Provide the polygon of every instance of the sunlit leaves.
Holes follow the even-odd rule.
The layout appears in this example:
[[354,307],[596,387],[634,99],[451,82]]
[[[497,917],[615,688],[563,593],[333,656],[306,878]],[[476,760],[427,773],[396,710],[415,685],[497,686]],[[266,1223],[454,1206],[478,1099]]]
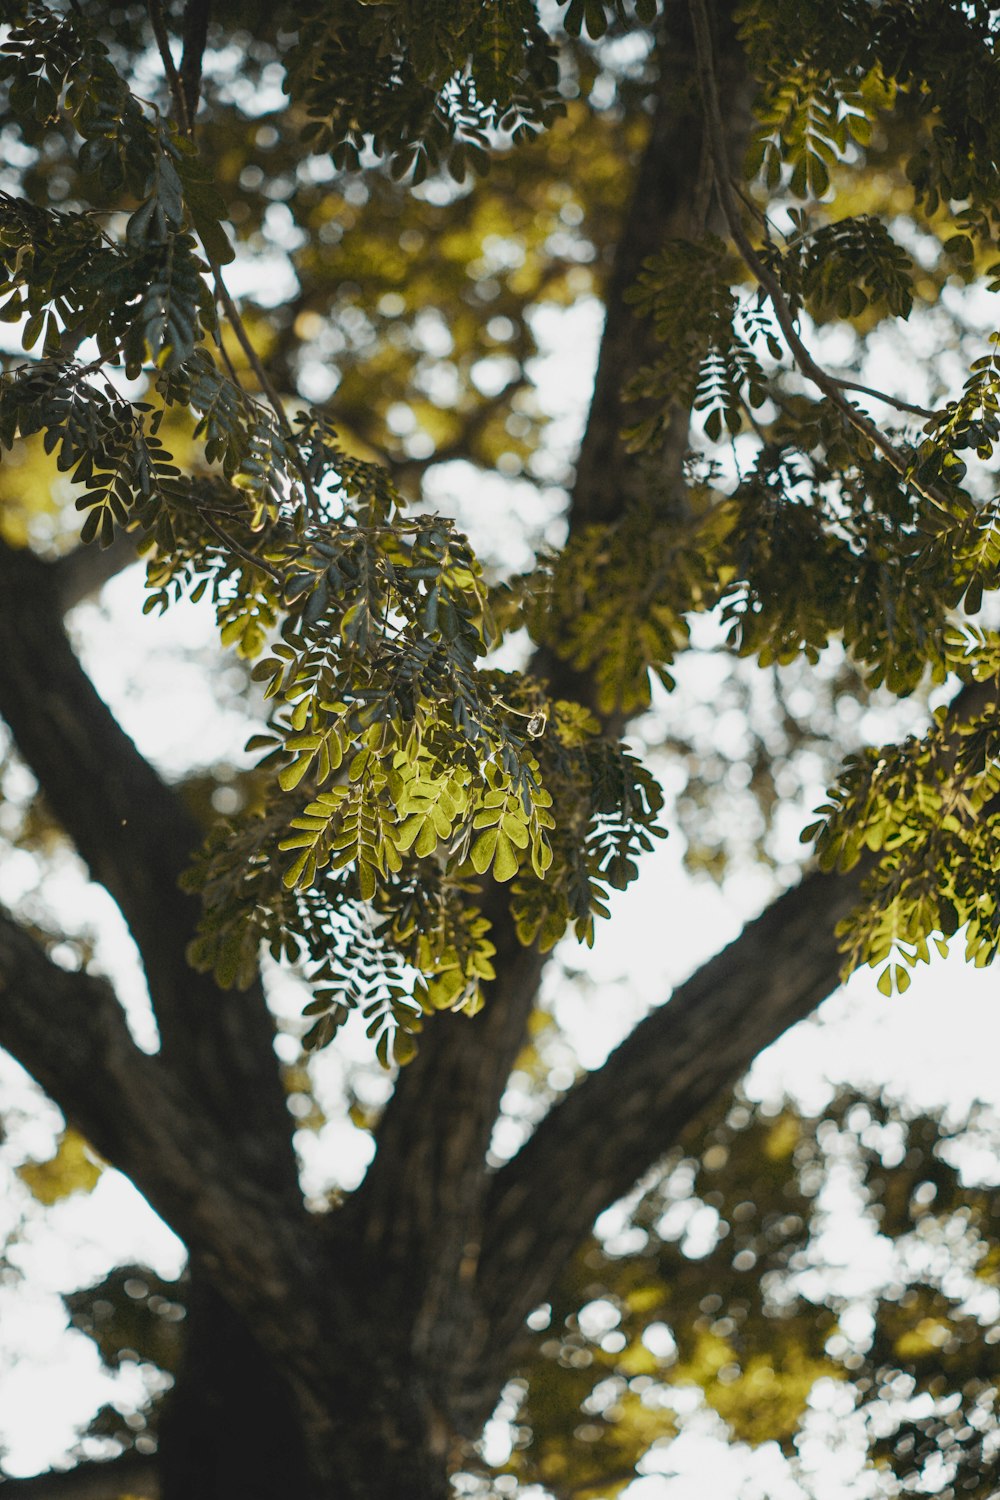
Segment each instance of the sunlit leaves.
[[[584,927],[603,909],[601,875],[620,885],[636,868],[625,851],[656,814],[648,798],[625,813],[635,775],[626,775],[613,835],[622,848],[613,869],[600,841],[583,862],[554,858],[552,801],[536,749],[549,717],[540,690],[480,665],[496,634],[479,563],[453,524],[432,516],[405,517],[386,471],[345,451],[326,415],[309,411],[291,423],[277,402],[248,394],[220,343],[212,282],[228,253],[220,222],[224,211],[203,161],[155,109],[134,97],[86,26],[39,9],[38,23],[8,37],[3,65],[36,98],[37,49],[51,51],[55,96],[82,141],[80,168],[102,194],[131,196],[130,209],[105,233],[91,216],[53,213],[5,198],[2,237],[9,319],[26,317],[25,348],[43,342],[42,358],[4,375],[3,444],[37,433],[82,491],[83,537],[109,543],[116,529],[139,528],[148,557],[149,609],[162,609],[184,595],[213,601],[222,643],[251,660],[275,712],[261,741],[274,781],[240,828],[211,843],[193,882],[206,896],[205,922],[190,957],[224,984],[248,984],[262,939],[283,957],[304,963],[320,1004],[308,1044],[324,1045],[351,1008],[362,1008],[380,1057],[402,1061],[425,1010],[477,1007],[492,972],[488,925],[468,899],[477,878],[552,884],[552,902]],[[482,152],[484,122],[518,137],[523,103],[536,126],[558,110],[551,47],[528,4],[463,9],[415,2],[392,10],[392,24],[420,37],[402,63],[384,49],[387,7],[356,6],[348,19],[350,77],[366,94],[364,134],[386,155],[405,145],[428,151],[442,128],[456,153]],[[325,11],[295,81],[318,112],[344,37]],[[567,818],[578,795],[603,830],[608,809],[592,799],[593,777],[582,746],[559,771]],[[189,415],[199,472],[184,477],[160,437],[164,409]],[[359,57],[370,42],[373,62],[394,69],[382,135]],[[112,360],[146,382],[149,401],[122,397],[104,366]],[[429,136],[417,120],[397,130],[416,95],[433,103]],[[101,358],[82,366],[63,354],[93,332]],[[455,75],[471,47],[475,85]],[[203,260],[193,230],[215,263]]]
[[67,1129],[60,1135],[54,1155],[44,1161],[27,1161],[16,1169],[17,1175],[38,1202],[50,1206],[76,1193],[89,1193],[93,1191],[103,1171],[103,1165],[82,1137],[72,1129]]
[[[627,27],[654,27],[661,8],[647,0],[568,0],[543,15],[529,0],[372,2],[310,7],[264,46],[291,101],[249,121],[237,100],[212,101],[195,146],[172,124],[165,86],[149,101],[125,81],[129,52],[96,40],[85,13],[31,4],[4,38],[0,66],[22,137],[34,152],[41,120],[67,175],[51,206],[0,198],[0,316],[20,328],[22,351],[4,378],[0,442],[38,435],[79,494],[85,539],[141,531],[154,611],[184,596],[211,600],[223,643],[251,661],[268,706],[259,801],[207,851],[196,878],[207,906],[193,958],[225,983],[248,983],[260,941],[307,972],[321,998],[310,1045],[321,1044],[360,1005],[385,1056],[432,1009],[478,1005],[492,954],[478,889],[486,879],[506,886],[520,937],[548,948],[568,929],[586,940],[656,834],[660,794],[644,769],[536,683],[488,669],[500,626],[521,626],[586,679],[580,694],[610,723],[645,709],[688,645],[691,615],[719,608],[733,648],[769,668],[842,644],[869,682],[903,694],[954,669],[982,681],[994,670],[991,640],[954,643],[955,609],[974,612],[1000,579],[997,502],[966,492],[973,461],[993,457],[1000,399],[993,355],[977,359],[964,392],[935,418],[906,410],[887,450],[852,414],[850,382],[820,382],[820,401],[788,335],[789,319],[845,320],[861,333],[877,318],[907,318],[919,283],[889,214],[838,210],[845,181],[900,104],[922,124],[904,147],[920,213],[954,217],[948,233],[931,226],[949,267],[971,276],[995,224],[988,29],[976,8],[939,20],[946,46],[931,49],[927,8],[848,6],[847,12],[766,0],[741,21],[758,88],[757,184],[740,209],[776,291],[766,296],[725,241],[701,232],[711,201],[645,262],[630,295],[645,350],[630,381],[629,473],[602,509],[612,525],[574,527],[567,547],[491,597],[468,541],[446,520],[405,511],[390,474],[360,453],[405,456],[398,482],[413,492],[433,458],[528,461],[541,419],[531,399],[534,307],[569,302],[599,286],[651,102],[655,46],[634,75],[617,74],[614,110],[586,100],[586,76]],[[868,854],[915,856],[929,881],[938,846],[901,832],[881,803],[888,792],[948,835],[954,765],[922,792],[885,778],[831,824],[831,846],[863,823]],[[283,215],[297,288],[288,307],[240,324],[217,269],[230,255],[223,185],[247,246],[276,244]],[[856,950],[889,958],[930,920],[972,910],[949,870],[932,893],[876,922]],[[300,411],[281,397],[306,375],[312,339],[343,416],[339,436],[327,411]],[[682,483],[673,457],[691,411],[700,455]],[[990,912],[975,912],[976,954],[988,951]],[[351,972],[363,960],[379,978],[370,994]],[[470,190],[492,155],[504,158],[489,184]],[[23,182],[47,186],[55,168],[41,164]],[[125,397],[121,374],[143,383],[141,401]],[[338,973],[317,976],[341,942]]]
[[829,190],[831,168],[844,157],[851,141],[867,142],[871,135],[871,120],[861,91],[842,91],[838,80],[800,67],[779,81],[758,100],[756,112],[761,125],[748,156],[747,171],[751,177],[760,172],[771,191],[781,184],[783,169],[790,169],[789,187],[797,197],[823,198]]
[[[975,688],[966,716],[937,714],[928,734],[850,759],[820,812],[822,820],[806,829],[802,838],[815,838],[821,865],[847,869],[866,859],[865,904],[841,925],[841,935],[850,965],[866,962],[881,969],[879,988],[886,995],[909,986],[909,968],[929,960],[934,949],[946,953],[949,940],[964,927],[966,957],[980,967],[992,962],[1000,946],[1000,910],[990,877],[1000,816],[1000,738],[996,726],[996,707],[988,689]],[[975,662],[996,661],[995,639],[958,632],[950,638],[954,667],[976,677]]]

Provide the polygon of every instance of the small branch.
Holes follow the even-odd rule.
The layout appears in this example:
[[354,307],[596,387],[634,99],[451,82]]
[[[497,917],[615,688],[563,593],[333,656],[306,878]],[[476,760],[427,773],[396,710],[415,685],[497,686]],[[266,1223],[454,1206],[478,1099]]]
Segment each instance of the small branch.
[[713,157],[708,140],[702,139],[697,180],[694,193],[691,218],[693,237],[700,240],[705,238],[708,229],[714,185]]
[[178,125],[183,134],[190,135],[190,124],[185,93],[171,54],[169,40],[160,0],[147,0],[147,7],[155,39],[177,115]]
[[53,576],[60,605],[63,611],[68,611],[96,592],[114,577],[138,561],[136,534],[118,530],[110,547],[103,548],[90,544],[81,544],[53,564]]
[[59,570],[28,553],[0,546],[0,712],[24,760],[38,780],[53,813],[91,871],[119,905],[141,953],[159,1028],[163,1057],[210,1114],[231,1158],[231,1171],[251,1173],[260,1188],[300,1201],[291,1138],[291,1120],[274,1063],[274,1024],[260,990],[220,992],[212,977],[193,972],[184,955],[201,913],[198,899],[179,890],[179,879],[201,839],[201,831],[175,792],[166,785],[119,726],[83,671],[62,627],[63,600]]
[[834,385],[844,390],[852,390],[869,396],[898,410],[927,419],[933,418],[938,414],[933,410],[903,401],[887,393],[860,383],[834,377],[829,377]]
[[224,281],[221,270],[215,263],[210,260],[217,296],[263,392],[272,408],[285,435],[291,435],[291,428],[279,397],[247,332],[240,313]]
[[253,567],[265,573],[273,579],[279,586],[284,587],[285,580],[283,575],[260,558],[247,550],[233,539],[219,527],[202,511],[201,515],[207,527],[219,540],[227,550],[236,554]]
[[217,334],[217,346],[222,361],[229,376],[236,388],[245,395],[247,394],[238,373],[226,348],[220,327]]
[[771,302],[776,319],[790,351],[800,370],[838,410],[849,424],[870,441],[902,479],[932,503],[940,504],[940,498],[913,478],[911,463],[885,436],[874,422],[845,399],[841,392],[845,389],[865,389],[834,378],[817,363],[799,335],[791,310],[778,279],[759,257],[744,230],[731,184],[724,130],[714,72],[710,28],[704,0],[688,0],[695,42],[696,68],[705,115],[706,128],[714,160],[717,192],[728,230],[745,263]]
[[303,485],[310,511],[316,519],[322,519],[322,508],[305,465],[298,458],[294,434],[278,395],[248,335],[240,313],[226,285],[220,267],[209,257],[217,294],[231,325],[264,394],[275,413],[281,430],[291,442],[295,457],[294,461]]
[[84,1462],[64,1471],[54,1470],[27,1478],[6,1478],[0,1481],[0,1490],[5,1500],[117,1500],[124,1494],[147,1500],[156,1500],[160,1493],[156,1457],[127,1452],[118,1458],[105,1461]]
[[201,91],[202,63],[207,41],[207,34],[211,8],[211,0],[188,0],[184,13],[183,44],[180,78],[186,102],[190,133],[193,133]]

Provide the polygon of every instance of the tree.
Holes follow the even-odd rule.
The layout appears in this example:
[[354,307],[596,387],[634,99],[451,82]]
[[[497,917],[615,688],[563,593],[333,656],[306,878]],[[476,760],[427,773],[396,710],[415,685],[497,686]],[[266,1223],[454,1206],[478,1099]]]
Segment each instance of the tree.
[[[1,198],[5,317],[22,343],[3,376],[0,442],[50,469],[52,500],[85,511],[80,548],[57,521],[51,555],[38,554],[11,503],[1,552],[0,711],[52,817],[120,907],[141,953],[161,1037],[155,1057],[136,1049],[107,980],[61,967],[15,915],[0,921],[0,1039],[101,1154],[130,1177],[191,1252],[186,1341],[159,1444],[162,1495],[440,1496],[520,1355],[526,1317],[552,1290],[593,1223],[766,1045],[834,988],[845,959],[878,963],[887,989],[962,927],[977,963],[994,956],[1000,919],[992,889],[999,636],[967,621],[998,582],[997,503],[988,490],[999,381],[991,353],[977,353],[963,392],[918,403],[821,364],[807,327],[839,320],[861,335],[934,301],[944,281],[989,275],[997,210],[994,27],[987,6],[751,4],[738,25],[730,7],[572,0],[554,7],[427,0],[297,7],[43,5],[7,3],[4,121],[17,180]],[[823,870],[808,873],[549,1112],[521,1152],[492,1174],[484,1159],[504,1087],[524,1043],[546,955],[568,928],[584,939],[659,831],[660,788],[618,737],[687,647],[690,617],[715,611],[738,654],[785,666],[843,642],[857,681],[902,695],[951,675],[968,685],[924,735],[850,759],[814,829]],[[222,632],[276,704],[239,814],[210,832],[140,755],[88,683],[61,624],[66,609],[131,556],[146,554],[152,610],[208,594]],[[533,398],[534,311],[599,290],[606,315],[590,413],[575,465],[566,544],[518,577],[490,581],[460,530],[419,498],[448,459],[512,472],[537,449],[542,414]],[[310,982],[308,1049],[325,1047],[359,1007],[381,1061],[401,1066],[365,1183],[334,1213],[311,1215],[303,1203],[258,960],[262,941]],[[295,265],[294,290],[275,306],[229,294],[225,267],[278,247]],[[481,658],[521,626],[535,645],[527,670],[501,672]],[[918,275],[894,219],[900,200],[934,254]]]

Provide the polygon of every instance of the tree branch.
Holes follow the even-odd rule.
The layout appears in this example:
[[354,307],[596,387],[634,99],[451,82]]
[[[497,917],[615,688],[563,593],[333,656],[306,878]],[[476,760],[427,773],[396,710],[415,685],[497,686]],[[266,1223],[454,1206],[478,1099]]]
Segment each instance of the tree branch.
[[117,1458],[103,1462],[85,1462],[65,1471],[51,1471],[28,1478],[6,1478],[0,1481],[0,1490],[5,1500],[119,1500],[126,1495],[135,1500],[158,1500],[160,1492],[156,1457],[134,1453],[126,1453]]
[[199,917],[199,902],[178,889],[178,881],[200,839],[200,831],[176,795],[144,760],[95,691],[72,650],[61,623],[60,568],[0,542],[0,711],[53,811],[92,873],[118,904],[140,949],[159,1026],[164,1058],[176,1066],[195,1097],[200,1097],[237,1159],[290,1204],[300,1200],[290,1122],[273,1054],[274,1025],[259,989],[243,994],[221,992],[210,978],[191,971],[184,954]]
[[180,78],[186,102],[189,127],[193,134],[201,90],[202,68],[211,9],[211,0],[188,0],[184,14],[182,59],[180,70]]
[[0,908],[0,1043],[46,1088],[68,1116],[78,1120],[90,1140],[110,1160],[117,1161],[137,1122],[130,1119],[125,1102],[147,1090],[149,1112],[159,1111],[161,1095],[157,1065],[134,1045],[121,1010],[107,982],[57,967],[4,909]]
[[857,382],[835,377],[829,377],[835,387],[867,395],[902,412],[929,419],[938,415],[935,411],[905,401],[872,387]]
[[[702,202],[705,161],[711,159],[702,113],[690,83],[696,66],[693,39],[682,5],[668,6],[668,26],[660,46],[661,73],[658,103],[615,258],[606,298],[606,319],[589,415],[577,462],[570,517],[572,530],[617,519],[636,491],[648,490],[653,471],[659,491],[681,484],[681,462],[688,445],[689,413],[676,411],[664,435],[659,451],[640,460],[626,450],[621,434],[624,426],[642,422],[646,410],[642,402],[626,402],[623,394],[638,369],[656,360],[658,345],[652,318],[639,318],[626,297],[637,284],[644,263],[671,239],[697,237],[708,227]],[[728,109],[727,131],[735,153],[742,154],[750,127],[750,87],[731,15],[732,5],[720,6],[720,64],[725,74]]]
[[[108,983],[95,977],[60,970],[9,916],[0,909],[0,1041],[56,1101],[97,1150],[126,1175],[186,1244],[197,1268],[203,1270],[299,1393],[300,1409],[318,1424],[333,1425],[336,1415],[325,1411],[315,1391],[324,1391],[325,1362],[339,1360],[350,1345],[355,1321],[346,1290],[338,1284],[326,1286],[322,1275],[320,1230],[300,1201],[294,1212],[251,1172],[215,1129],[174,1069],[136,1049]],[[301,1294],[305,1286],[317,1289],[312,1299]]]
[[[717,1094],[741,1078],[757,1055],[838,988],[845,961],[834,930],[859,902],[871,862],[864,860],[847,873],[810,873],[744,928],[739,937],[702,967],[631,1033],[600,1069],[577,1085],[551,1112],[516,1157],[495,1176],[485,1218],[478,1287],[490,1326],[486,1363],[502,1367],[529,1311],[547,1296],[560,1270],[600,1213],[625,1194]],[[972,683],[958,692],[948,714],[957,726],[991,705],[995,697],[995,683]]]
[[[362,1294],[377,1302],[381,1290],[370,1266],[334,1262],[325,1220],[308,1215],[300,1200],[294,1211],[245,1167],[171,1067],[135,1048],[109,985],[99,978],[60,970],[7,914],[0,908],[0,1042],[60,1104],[69,1118],[111,1164],[123,1172],[188,1246],[196,1275],[202,1272],[240,1321],[226,1336],[252,1340],[274,1364],[273,1401],[261,1420],[274,1421],[279,1382],[291,1389],[296,1432],[304,1429],[322,1456],[340,1442],[349,1454],[363,1411],[370,1416],[371,1393],[401,1387],[391,1326],[383,1338],[371,1339],[372,1322],[358,1315]],[[339,1403],[328,1400],[330,1390],[343,1392]],[[323,1494],[335,1494],[332,1473]]]
[[811,874],[775,902],[633,1031],[598,1072],[587,1076],[549,1115],[514,1159],[495,1178],[486,1217],[479,1287],[491,1321],[490,1347],[509,1348],[530,1309],[545,1298],[562,1266],[591,1228],[597,1215],[629,1190],[641,1174],[667,1150],[710,1099],[740,1078],[760,1051],[807,1014],[838,985],[843,958],[834,936],[835,923],[848,914],[859,897],[860,875]]
[[52,564],[52,572],[60,609],[65,613],[101,589],[107,582],[138,561],[137,538],[133,533],[117,530],[110,546],[102,548],[93,544],[81,544]]
[[186,96],[170,50],[170,44],[162,9],[161,0],[147,0],[147,7],[156,43],[176,112],[178,128],[186,135],[191,134],[191,125],[188,115]]
[[[229,1259],[238,1240],[247,1250],[249,1213],[235,1204],[242,1193],[252,1200],[259,1190],[252,1178],[239,1180],[224,1147],[173,1070],[136,1048],[109,983],[101,978],[60,969],[6,912],[0,907],[0,1043],[32,1074],[102,1155],[130,1178],[196,1254]],[[262,1233],[268,1217],[261,1207],[255,1228],[261,1240],[251,1259],[266,1259],[272,1235]]]

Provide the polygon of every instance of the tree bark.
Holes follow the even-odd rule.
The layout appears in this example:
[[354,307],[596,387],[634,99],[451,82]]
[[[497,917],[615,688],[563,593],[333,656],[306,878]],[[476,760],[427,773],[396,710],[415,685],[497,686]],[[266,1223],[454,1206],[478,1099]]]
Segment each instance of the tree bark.
[[298,1416],[286,1385],[278,1378],[273,1364],[215,1288],[203,1277],[196,1277],[188,1300],[184,1356],[174,1391],[168,1396],[160,1429],[161,1462],[159,1469],[160,1500],[214,1500],[229,1494],[245,1496],[247,1500],[271,1500],[279,1494],[305,1498],[312,1482],[306,1463],[306,1450]]

